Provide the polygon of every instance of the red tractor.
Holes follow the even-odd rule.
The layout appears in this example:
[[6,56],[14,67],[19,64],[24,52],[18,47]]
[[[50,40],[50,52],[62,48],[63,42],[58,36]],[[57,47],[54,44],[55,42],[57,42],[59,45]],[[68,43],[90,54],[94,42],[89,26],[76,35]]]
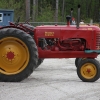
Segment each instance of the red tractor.
[[100,65],[98,61],[95,58],[99,55],[100,51],[100,28],[96,26],[92,26],[88,25],[79,26],[79,22],[77,22],[77,25],[70,25],[70,16],[67,16],[67,25],[61,25],[63,26],[57,25],[43,25],[35,27],[32,26],[27,24],[10,23],[10,26],[2,27],[0,29],[0,81],[9,82],[16,82],[21,81],[26,78],[33,72],[35,68],[39,66],[43,60],[43,59],[50,58],[76,58],[75,63],[77,67],[77,72],[78,76],[82,81],[87,82],[93,82],[99,79],[100,75]]

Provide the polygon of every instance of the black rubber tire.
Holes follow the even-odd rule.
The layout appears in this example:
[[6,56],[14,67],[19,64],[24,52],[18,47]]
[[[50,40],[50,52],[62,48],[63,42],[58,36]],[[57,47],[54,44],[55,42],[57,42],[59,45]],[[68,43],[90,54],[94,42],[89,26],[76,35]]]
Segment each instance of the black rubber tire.
[[36,68],[38,68],[41,63],[43,63],[44,59],[43,58],[39,58],[38,61]]
[[[34,26],[28,24],[24,24],[22,25],[32,30],[34,30]],[[42,63],[44,59],[43,58],[39,58],[38,61],[36,68],[38,68],[41,63]],[[34,35],[31,31],[30,34],[30,35]],[[29,31],[28,29],[27,31]]]
[[[34,26],[28,24],[24,24],[22,25],[32,30],[34,30]],[[38,61],[36,68],[38,68],[41,63],[42,63],[44,59],[43,58],[39,58]],[[35,34],[31,34],[31,33],[30,31],[30,35],[33,35]],[[28,30],[27,29],[27,31],[28,31]]]
[[[97,60],[93,59],[84,59],[84,61],[83,59],[77,68],[77,74],[80,79],[84,82],[94,82],[99,79],[100,75],[100,64]],[[95,66],[97,70],[97,71],[96,75],[92,78],[89,79],[84,77],[81,73],[81,70],[82,66],[85,66],[83,65],[87,63],[90,63],[94,65],[95,65]]]
[[76,58],[75,61],[75,66],[78,67],[80,62],[81,62],[82,58]]
[[38,54],[36,45],[32,37],[28,34],[21,30],[14,28],[3,28],[5,29],[0,29],[0,39],[6,38],[7,37],[11,37],[18,38],[19,39],[25,43],[28,49],[30,57],[29,60],[28,64],[25,69],[20,72],[21,73],[7,75],[3,73],[0,72],[0,81],[7,82],[18,82],[23,80],[29,76],[30,76],[33,71],[35,68],[37,64],[38,58]]

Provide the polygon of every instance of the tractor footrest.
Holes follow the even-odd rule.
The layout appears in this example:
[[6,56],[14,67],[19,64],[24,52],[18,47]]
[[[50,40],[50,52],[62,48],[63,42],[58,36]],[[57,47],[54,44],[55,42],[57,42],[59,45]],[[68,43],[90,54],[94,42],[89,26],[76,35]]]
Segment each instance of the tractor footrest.
[[98,53],[99,55],[100,51],[100,50],[85,50],[85,53]]

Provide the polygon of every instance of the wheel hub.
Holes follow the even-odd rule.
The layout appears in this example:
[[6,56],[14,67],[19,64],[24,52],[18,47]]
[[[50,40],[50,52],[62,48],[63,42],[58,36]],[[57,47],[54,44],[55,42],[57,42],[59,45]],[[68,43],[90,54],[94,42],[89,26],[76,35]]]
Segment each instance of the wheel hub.
[[91,72],[91,68],[90,70],[88,67],[86,72],[90,73]]
[[2,56],[3,61],[7,64],[11,64],[15,63],[18,59],[18,52],[15,47],[14,49],[14,46],[10,47],[9,45],[8,47],[3,49]]
[[10,52],[12,51],[8,52],[7,51],[6,58],[8,58],[8,60],[13,60],[15,55],[14,56],[14,52]]
[[97,71],[97,70],[94,64],[90,63],[88,63],[84,64],[81,68],[81,72],[82,76],[86,78],[86,79],[90,79],[94,77],[96,75]]

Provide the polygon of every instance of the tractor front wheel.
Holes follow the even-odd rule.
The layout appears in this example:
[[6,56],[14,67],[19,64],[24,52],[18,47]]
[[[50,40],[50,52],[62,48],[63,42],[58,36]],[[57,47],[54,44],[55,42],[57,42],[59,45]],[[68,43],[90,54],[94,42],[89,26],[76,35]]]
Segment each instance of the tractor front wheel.
[[77,73],[80,79],[85,82],[93,82],[99,79],[100,75],[100,65],[98,61],[94,59],[84,59],[84,61],[83,59],[77,68]]
[[34,41],[32,37],[23,31],[15,28],[3,28],[5,29],[0,29],[0,81],[9,82],[16,82],[21,81],[26,78],[32,73],[35,68],[37,64],[38,58],[37,48]]
[[77,68],[80,63],[82,59],[83,58],[76,58],[75,61],[75,65]]

